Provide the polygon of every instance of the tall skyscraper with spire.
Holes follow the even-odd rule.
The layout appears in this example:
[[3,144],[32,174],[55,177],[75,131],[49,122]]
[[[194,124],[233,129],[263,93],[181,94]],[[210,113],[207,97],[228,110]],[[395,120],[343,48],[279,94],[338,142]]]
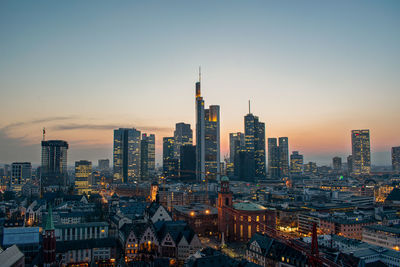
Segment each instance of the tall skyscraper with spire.
[[199,68],[199,81],[195,85],[195,90],[196,112],[196,181],[202,181],[205,177],[205,125],[204,114],[204,101],[201,95],[201,72]]
[[195,90],[196,102],[196,177],[197,181],[203,181],[205,178],[206,172],[209,173],[209,178],[214,179],[219,177],[220,169],[220,107],[217,105],[211,105],[208,110],[204,108],[204,101],[201,95],[201,72],[199,68],[199,80],[196,84]]

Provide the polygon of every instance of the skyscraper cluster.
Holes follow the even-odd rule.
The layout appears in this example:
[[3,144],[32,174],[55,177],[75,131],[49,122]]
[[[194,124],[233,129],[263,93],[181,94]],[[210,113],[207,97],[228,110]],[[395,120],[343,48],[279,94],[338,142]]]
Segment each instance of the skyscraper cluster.
[[145,134],[141,135],[141,132],[133,128],[120,128],[114,130],[114,145],[113,158],[114,180],[119,182],[128,183],[139,180],[139,178],[146,178],[151,173],[155,172],[155,136],[152,134],[149,135]]

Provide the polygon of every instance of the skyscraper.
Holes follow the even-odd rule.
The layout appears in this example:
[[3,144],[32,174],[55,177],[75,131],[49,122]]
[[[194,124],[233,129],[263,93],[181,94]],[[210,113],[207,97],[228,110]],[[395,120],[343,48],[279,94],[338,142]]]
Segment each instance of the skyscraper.
[[208,173],[208,178],[215,179],[219,177],[220,169],[220,117],[219,113],[220,107],[217,105],[211,105],[209,108],[205,110],[205,169]]
[[205,177],[205,122],[204,101],[201,95],[201,78],[199,73],[199,81],[195,84],[196,108],[196,177],[197,181],[202,181]]
[[182,145],[180,148],[180,175],[181,179],[190,180],[192,181],[196,179],[195,171],[196,165],[196,150],[195,146],[186,144],[188,145]]
[[392,147],[392,168],[394,173],[400,173],[400,146],[398,147]]
[[114,151],[113,156],[114,178],[117,181],[121,182],[126,183],[136,180],[140,177],[140,146],[141,142],[140,137],[142,133],[134,128],[120,128],[114,130]]
[[270,178],[280,178],[285,177],[289,175],[289,158],[288,137],[279,137],[279,139],[273,138],[268,138],[268,172]]
[[145,133],[142,134],[141,147],[141,165],[140,170],[141,174],[140,174],[142,178],[147,178],[151,175],[154,175],[155,171],[155,135],[153,134],[148,135]]
[[85,160],[75,161],[75,188],[78,192],[78,194],[81,194],[88,191],[89,185],[90,184],[92,183],[91,179],[92,171],[92,162],[90,161]]
[[280,177],[284,177],[289,175],[289,151],[288,138],[286,137],[279,137],[279,155],[280,159],[279,163],[280,173]]
[[235,157],[239,151],[244,150],[245,148],[245,144],[244,133],[238,132],[236,133],[230,133],[229,136],[230,153],[230,157],[229,159],[231,163],[234,163],[235,159]]
[[196,84],[195,97],[196,95],[196,175],[197,181],[204,181],[206,172],[210,174],[208,177],[212,179],[218,177],[220,172],[220,107],[216,105],[209,106],[209,109],[205,109],[203,97],[201,95],[201,78],[199,74],[199,80]]
[[20,192],[22,187],[25,183],[31,179],[32,175],[32,167],[30,162],[13,162],[11,166],[11,189],[16,192]]
[[177,176],[178,169],[179,167],[178,163],[178,159],[174,159],[174,137],[164,137],[163,140],[163,172],[165,177]]
[[352,155],[349,155],[347,158],[347,170],[348,174],[350,174],[354,171],[352,171],[353,165],[353,159]]
[[67,156],[68,144],[66,141],[58,140],[50,140],[46,141],[42,141],[41,172],[41,182],[43,187],[55,186],[58,187],[67,185]]
[[371,169],[370,148],[370,134],[369,130],[351,130],[352,144],[352,170],[354,175],[362,175],[369,174]]
[[303,172],[303,166],[304,162],[303,155],[299,154],[299,152],[294,150],[290,156],[290,174],[293,175],[301,175]]
[[192,125],[181,122],[182,123],[176,123],[176,125],[174,133],[174,143],[175,141],[174,148],[174,156],[176,159],[180,159],[180,156],[181,146],[186,145],[192,145],[193,143],[193,135],[191,127],[191,126]]
[[333,165],[333,170],[337,172],[340,172],[342,169],[342,161],[341,157],[335,157],[332,159]]
[[249,113],[244,117],[245,139],[245,148],[248,154],[250,167],[251,169],[249,172],[250,175],[253,175],[258,178],[264,178],[266,175],[266,170],[265,163],[266,159],[265,144],[265,124],[262,122],[260,122],[258,117],[253,115],[250,110],[250,102],[249,105]]

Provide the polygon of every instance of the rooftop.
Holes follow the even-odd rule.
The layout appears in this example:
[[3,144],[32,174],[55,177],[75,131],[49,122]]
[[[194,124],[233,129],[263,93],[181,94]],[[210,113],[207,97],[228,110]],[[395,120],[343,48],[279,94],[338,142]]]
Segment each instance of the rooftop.
[[233,204],[233,208],[237,210],[252,211],[259,211],[268,209],[263,206],[252,202],[238,202],[240,203],[235,203]]

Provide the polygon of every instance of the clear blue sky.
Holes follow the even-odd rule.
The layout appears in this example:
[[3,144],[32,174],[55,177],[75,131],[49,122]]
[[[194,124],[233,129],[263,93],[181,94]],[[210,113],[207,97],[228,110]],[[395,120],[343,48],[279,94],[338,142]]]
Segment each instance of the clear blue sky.
[[327,164],[334,155],[347,156],[350,152],[350,129],[371,129],[372,161],[377,164],[390,164],[390,147],[400,145],[400,72],[400,1],[0,1],[0,8],[0,162],[23,160],[38,163],[40,158],[41,127],[47,127],[48,138],[70,141],[70,162],[81,159],[112,158],[112,128],[117,127],[135,127],[149,133],[157,133],[157,154],[161,154],[161,137],[172,135],[174,123],[182,121],[194,124],[194,83],[197,78],[197,68],[201,64],[203,72],[203,94],[207,105],[218,103],[221,107],[221,130],[223,155],[227,153],[229,132],[243,131],[243,117],[247,112],[247,100],[252,99],[252,111],[266,123],[267,137],[289,136],[290,150],[299,150],[307,159]]

